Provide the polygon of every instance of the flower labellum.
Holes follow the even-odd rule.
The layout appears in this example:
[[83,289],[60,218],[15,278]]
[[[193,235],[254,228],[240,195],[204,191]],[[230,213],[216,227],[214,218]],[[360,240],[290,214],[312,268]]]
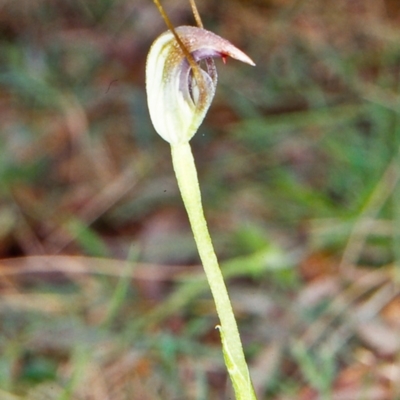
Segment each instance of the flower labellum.
[[[228,56],[251,65],[255,64],[249,57],[226,40],[213,33],[201,28],[186,26],[182,26],[175,29],[184,46],[198,65],[197,71],[193,71],[192,67],[171,31],[167,31],[158,37],[153,44],[147,57],[146,72],[146,88],[150,115],[154,128],[161,137],[172,145],[188,142],[196,132],[202,122],[215,94],[217,79],[217,74],[213,58],[220,57],[225,61]],[[205,69],[201,68],[199,63],[204,59]]]

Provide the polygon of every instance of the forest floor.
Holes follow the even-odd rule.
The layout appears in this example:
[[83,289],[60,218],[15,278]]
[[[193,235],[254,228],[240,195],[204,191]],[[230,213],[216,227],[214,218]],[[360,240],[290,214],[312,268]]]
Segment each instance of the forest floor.
[[[147,110],[144,75],[146,55],[153,40],[166,28],[152,0],[1,0],[0,11],[0,400],[201,400],[234,399],[223,361],[215,312],[173,174],[169,146],[153,131]],[[289,400],[385,400],[400,399],[400,3],[396,0],[339,0],[332,2],[298,0],[198,1],[205,27],[234,43],[255,61],[256,67],[218,60],[219,84],[214,102],[192,145],[198,168],[206,215],[231,295],[258,399]],[[187,0],[167,0],[162,3],[175,26],[195,23]]]

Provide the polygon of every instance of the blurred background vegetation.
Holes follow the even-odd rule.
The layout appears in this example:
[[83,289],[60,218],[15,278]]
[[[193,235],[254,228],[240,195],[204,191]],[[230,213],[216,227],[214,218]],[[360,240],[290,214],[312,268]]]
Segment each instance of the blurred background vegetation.
[[[144,86],[144,67],[148,47],[166,27],[151,0],[0,0],[0,400],[82,400],[233,399],[223,364],[213,303],[205,282],[171,167],[169,148],[154,132],[148,116]],[[199,170],[207,217],[238,317],[247,356],[259,399],[291,399],[380,400],[400,398],[400,153],[400,3],[396,0],[233,0],[227,1],[197,0],[205,27],[228,39],[252,57],[257,65],[254,69],[234,62],[218,63],[219,83],[216,98],[206,119],[192,143]],[[188,0],[164,0],[163,4],[175,26],[194,23]]]

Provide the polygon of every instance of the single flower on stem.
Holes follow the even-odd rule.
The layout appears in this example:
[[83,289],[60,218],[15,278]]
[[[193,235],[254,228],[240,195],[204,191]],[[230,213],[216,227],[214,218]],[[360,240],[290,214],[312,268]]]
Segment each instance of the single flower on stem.
[[189,142],[200,126],[216,92],[217,74],[213,58],[221,56],[224,61],[228,56],[254,66],[250,58],[226,40],[202,28],[183,26],[166,32],[157,38],[150,49],[146,66],[146,86],[149,110],[154,128],[161,137],[170,143],[173,165],[178,184],[189,219],[198,250],[215,303],[220,322],[218,328],[220,332],[225,363],[234,388],[237,400],[255,400],[256,398],[245,359],[239,333],[227,290],[209,234],[202,206],[200,189],[195,164]]

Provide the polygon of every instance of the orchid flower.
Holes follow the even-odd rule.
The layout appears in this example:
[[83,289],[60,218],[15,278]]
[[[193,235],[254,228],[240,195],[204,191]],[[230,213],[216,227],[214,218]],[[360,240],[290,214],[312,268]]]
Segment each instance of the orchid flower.
[[186,26],[182,26],[175,29],[183,44],[191,55],[196,63],[205,60],[206,71],[198,66],[197,71],[193,71],[191,66],[184,53],[171,31],[167,31],[157,38],[153,44],[148,55],[146,67],[146,85],[149,109],[154,128],[161,137],[171,144],[175,144],[189,141],[197,131],[205,116],[214,96],[217,82],[217,73],[213,59],[221,56],[224,60],[228,56],[254,66],[253,62],[249,57],[226,40],[213,33],[201,28]]
[[[228,56],[254,66],[250,58],[226,40],[202,28],[183,26],[172,31],[168,31],[157,38],[150,49],[146,66],[146,86],[149,110],[154,128],[163,139],[170,143],[174,170],[203,266],[215,303],[220,322],[219,328],[225,363],[234,388],[237,400],[255,400],[256,398],[245,359],[238,329],[226,287],[210,237],[201,202],[201,194],[195,164],[189,142],[200,126],[216,92],[217,74],[213,58],[220,57],[224,60]],[[200,66],[203,60],[205,69]]]

